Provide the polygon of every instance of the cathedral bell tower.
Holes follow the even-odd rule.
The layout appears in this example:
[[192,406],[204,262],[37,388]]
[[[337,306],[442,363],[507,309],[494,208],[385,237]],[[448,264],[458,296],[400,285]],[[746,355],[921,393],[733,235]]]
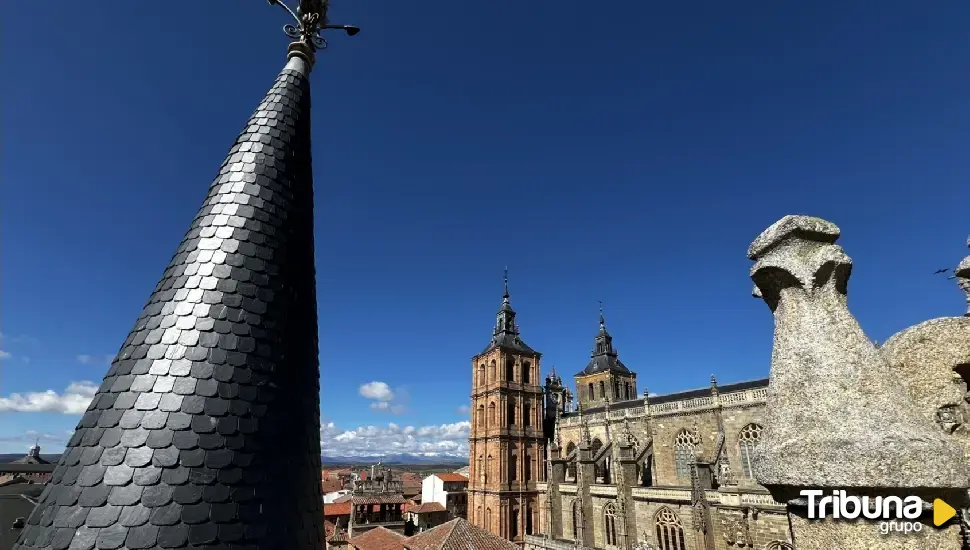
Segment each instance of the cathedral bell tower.
[[470,441],[469,521],[491,533],[521,543],[525,534],[539,533],[539,496],[535,483],[545,479],[544,393],[539,376],[541,354],[525,344],[521,337],[511,305],[506,271],[503,301],[497,315],[492,337],[485,349],[472,359],[472,423]]

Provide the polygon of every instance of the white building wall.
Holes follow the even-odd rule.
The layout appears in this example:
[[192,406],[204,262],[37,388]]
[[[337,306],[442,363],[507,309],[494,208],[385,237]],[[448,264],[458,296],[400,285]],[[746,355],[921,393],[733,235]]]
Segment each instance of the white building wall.
[[447,494],[443,489],[443,481],[435,475],[433,473],[422,480],[422,503],[439,502],[442,506],[446,506],[446,500]]

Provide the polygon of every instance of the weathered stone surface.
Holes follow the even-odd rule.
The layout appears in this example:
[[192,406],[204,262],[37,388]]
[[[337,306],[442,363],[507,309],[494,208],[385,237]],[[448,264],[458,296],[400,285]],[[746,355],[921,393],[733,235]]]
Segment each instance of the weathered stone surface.
[[968,378],[970,374],[970,317],[952,317],[931,320],[906,329],[892,336],[881,348],[881,352],[889,363],[895,376],[912,397],[918,412],[928,420],[937,424],[944,433],[950,434],[964,446],[966,460],[970,463],[970,408],[968,388]]
[[868,520],[842,521],[829,519],[823,520],[813,520],[790,514],[789,519],[798,550],[830,550],[842,548],[849,549],[908,550],[957,550],[961,548],[961,537],[959,525],[951,525],[938,529],[929,524],[924,524],[920,532],[912,532],[907,534],[895,532],[884,534],[880,531],[879,522]]
[[970,485],[970,470],[960,447],[917,411],[905,389],[898,384],[884,356],[877,350],[847,308],[847,285],[852,261],[835,242],[839,235],[837,226],[822,219],[803,216],[786,216],[764,231],[749,247],[749,258],[756,260],[750,274],[776,319],[766,418],[767,430],[757,450],[756,478],[780,498],[796,497],[798,487],[956,488]]

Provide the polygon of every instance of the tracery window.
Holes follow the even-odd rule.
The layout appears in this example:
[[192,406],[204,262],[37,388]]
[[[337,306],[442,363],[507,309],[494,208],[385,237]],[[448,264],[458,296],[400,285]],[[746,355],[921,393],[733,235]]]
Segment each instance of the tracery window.
[[740,459],[743,476],[747,478],[753,478],[754,452],[760,440],[763,429],[762,425],[754,424],[748,424],[740,431],[738,439]]
[[794,546],[788,542],[775,540],[771,542],[766,545],[765,550],[794,550]]
[[690,463],[694,456],[696,443],[696,439],[693,434],[685,429],[680,432],[675,439],[674,446],[676,475],[682,479],[690,479]]
[[655,517],[657,540],[659,546],[659,550],[686,550],[685,536],[683,527],[679,519],[675,513],[668,508],[664,507],[659,510]]
[[614,504],[611,502],[604,507],[605,537],[607,546],[617,546],[616,523],[616,513]]

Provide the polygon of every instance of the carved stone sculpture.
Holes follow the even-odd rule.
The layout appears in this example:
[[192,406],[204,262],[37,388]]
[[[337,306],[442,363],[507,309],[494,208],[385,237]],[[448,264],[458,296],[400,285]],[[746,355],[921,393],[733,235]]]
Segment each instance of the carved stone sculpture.
[[797,496],[796,487],[876,488],[881,487],[944,488],[965,487],[970,483],[970,470],[961,448],[915,409],[908,394],[889,373],[889,365],[847,309],[847,286],[852,263],[842,248],[834,244],[840,233],[838,227],[822,219],[804,216],[786,216],[764,231],[751,245],[747,255],[756,262],[750,271],[757,290],[775,316],[775,331],[766,419],[768,429],[756,452],[755,473],[758,481],[786,500]]

